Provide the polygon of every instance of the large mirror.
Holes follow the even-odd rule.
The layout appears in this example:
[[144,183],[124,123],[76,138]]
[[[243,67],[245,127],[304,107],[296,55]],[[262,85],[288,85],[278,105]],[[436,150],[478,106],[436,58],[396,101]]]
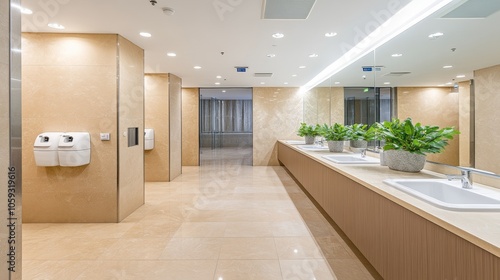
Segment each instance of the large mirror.
[[[339,73],[331,77],[322,87],[341,88],[345,98],[350,98],[348,89],[362,89],[367,96],[374,95],[381,99],[391,97],[392,105],[379,105],[392,107],[390,114],[399,118],[412,117],[413,121],[442,126],[456,126],[462,133],[452,141],[444,153],[429,156],[428,160],[454,165],[469,166],[500,173],[500,160],[491,155],[500,155],[500,134],[497,129],[500,116],[500,94],[497,93],[500,88],[500,39],[495,29],[500,25],[500,1],[469,0],[454,2],[435,13],[378,48],[372,53],[354,63]],[[371,119],[384,118],[377,110],[367,111],[372,114]],[[355,105],[346,101],[342,109],[346,112]],[[347,121],[352,115],[346,114],[342,121]],[[371,70],[362,66],[373,66]],[[305,115],[309,111],[304,107]],[[331,112],[338,111],[332,107]]]

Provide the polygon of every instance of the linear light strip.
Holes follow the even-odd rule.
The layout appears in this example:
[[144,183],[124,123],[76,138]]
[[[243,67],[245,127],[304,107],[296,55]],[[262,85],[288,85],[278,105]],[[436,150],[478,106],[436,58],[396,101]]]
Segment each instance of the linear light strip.
[[438,10],[455,0],[413,0],[376,29],[338,59],[328,66],[312,79],[300,88],[300,93],[304,93],[308,91],[364,56],[379,47],[406,30]]

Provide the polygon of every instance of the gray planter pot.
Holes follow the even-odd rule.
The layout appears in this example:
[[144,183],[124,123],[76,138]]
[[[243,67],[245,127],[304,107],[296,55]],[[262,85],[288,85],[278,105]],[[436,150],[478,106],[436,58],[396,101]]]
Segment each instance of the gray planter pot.
[[350,140],[350,147],[355,148],[359,148],[366,149],[368,144],[369,143],[365,140]]
[[349,148],[352,152],[357,153],[361,153],[368,148],[367,147],[368,142],[364,140],[350,140],[350,148]]
[[331,152],[343,152],[344,142],[345,141],[327,141],[329,150]]
[[379,151],[379,155],[380,163],[381,166],[387,166],[386,160],[385,151],[383,151],[383,149]]
[[314,144],[315,138],[315,136],[306,136],[304,137],[305,139],[305,144],[309,145]]
[[385,162],[390,169],[407,172],[418,172],[422,170],[425,164],[426,156],[418,154],[411,153],[407,151],[401,150],[388,150],[384,152]]

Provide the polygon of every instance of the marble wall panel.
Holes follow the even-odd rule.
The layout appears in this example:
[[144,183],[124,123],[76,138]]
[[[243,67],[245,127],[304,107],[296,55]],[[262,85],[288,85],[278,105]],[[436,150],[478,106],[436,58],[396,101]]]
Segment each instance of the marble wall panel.
[[[453,126],[460,131],[459,120],[459,92],[452,92],[451,88],[435,88],[413,87],[401,87],[396,90],[398,90],[398,106],[397,110],[399,119],[405,119],[410,116],[414,123],[420,122],[424,125],[436,125],[440,127],[446,127]],[[455,136],[449,143],[444,152],[437,154],[427,154],[427,160],[454,165],[459,165],[459,137]]]
[[170,170],[170,180],[172,180],[179,176],[182,172],[182,100],[182,79],[172,74],[168,74],[169,78],[169,109],[170,115],[169,119],[170,127],[170,164],[169,162]]
[[[121,36],[118,36],[119,52],[119,89],[118,98],[119,102],[118,117],[119,121],[118,128],[120,136],[118,146],[119,153],[118,172],[119,177],[118,192],[118,221],[121,221],[142,205],[145,199],[144,194],[145,189],[144,180],[144,51],[142,49]],[[127,137],[123,137],[124,133],[126,135],[128,128],[138,128],[139,134],[139,144],[134,146],[129,146]]]
[[264,88],[253,88],[253,164],[256,166],[275,165],[279,165],[277,157],[277,140],[302,139],[296,135],[299,127],[303,119],[303,96],[298,92],[299,88],[277,88],[268,87]]
[[145,151],[145,178],[147,182],[169,182],[169,106],[168,83],[168,74],[145,74],[145,127],[155,129],[155,146],[153,150]]
[[500,92],[500,65],[474,71],[475,87],[475,164],[476,168],[482,169],[500,174],[500,161],[497,156],[500,154],[500,134],[498,129],[500,121],[500,100],[499,96]]
[[200,144],[199,133],[199,88],[183,88],[182,91],[182,166],[199,166],[199,148]]

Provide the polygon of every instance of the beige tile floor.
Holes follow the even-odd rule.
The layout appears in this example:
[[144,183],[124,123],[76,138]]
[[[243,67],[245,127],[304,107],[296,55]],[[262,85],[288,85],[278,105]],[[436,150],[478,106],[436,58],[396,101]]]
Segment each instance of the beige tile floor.
[[146,183],[146,203],[122,222],[117,224],[23,224],[23,279],[55,279],[59,280],[80,279],[170,279],[189,280],[194,279],[236,280],[309,279],[375,279],[282,167],[253,167],[248,165],[251,151],[239,149],[220,151],[205,151],[202,156],[202,167],[184,167],[182,175],[169,183]]

